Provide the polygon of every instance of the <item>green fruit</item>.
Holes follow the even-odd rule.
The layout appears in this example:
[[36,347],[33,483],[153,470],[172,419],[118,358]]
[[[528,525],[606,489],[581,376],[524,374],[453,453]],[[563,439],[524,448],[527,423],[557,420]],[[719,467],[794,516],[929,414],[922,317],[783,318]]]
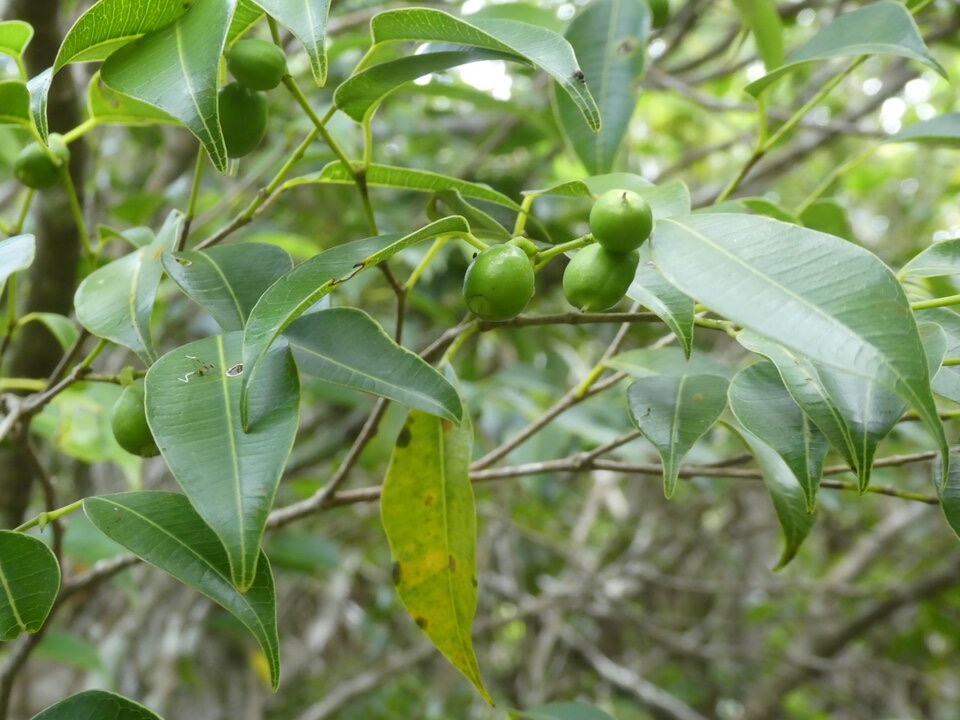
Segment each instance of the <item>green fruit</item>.
[[564,295],[570,304],[583,311],[600,311],[608,309],[622,299],[633,281],[639,262],[639,252],[634,250],[624,254],[612,253],[599,244],[593,244],[582,249],[574,256],[565,269],[562,280]]
[[514,245],[502,244],[489,247],[478,254],[467,270],[463,286],[463,295],[468,308],[481,319],[495,321],[509,320],[522,312],[534,294],[535,278],[532,264],[524,250]]
[[125,450],[133,454],[143,457],[152,457],[160,453],[147,423],[145,409],[145,392],[142,382],[125,386],[114,406],[111,425],[114,436],[120,446]]
[[270,90],[278,86],[287,71],[286,58],[282,49],[273,43],[258,39],[246,39],[236,42],[226,55],[227,69],[240,84],[251,90]]
[[615,253],[624,253],[638,248],[651,234],[653,223],[652,212],[647,202],[639,195],[629,190],[615,189],[603,193],[592,207],[589,218],[590,229],[595,239],[609,251]]
[[232,82],[221,88],[218,97],[220,124],[229,157],[238,158],[247,155],[255,149],[264,137],[267,121],[267,103],[265,95],[261,92],[250,90],[236,82]]
[[69,161],[69,150],[60,135],[52,134],[48,137],[49,151],[37,142],[33,142],[23,148],[17,156],[14,163],[14,174],[17,179],[26,186],[35,189],[45,189],[55,185],[60,176],[60,167]]

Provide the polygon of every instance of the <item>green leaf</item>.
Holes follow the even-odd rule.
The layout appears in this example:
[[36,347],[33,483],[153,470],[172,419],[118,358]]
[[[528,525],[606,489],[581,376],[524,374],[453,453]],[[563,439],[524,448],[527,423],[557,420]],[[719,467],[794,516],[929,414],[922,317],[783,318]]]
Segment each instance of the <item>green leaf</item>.
[[483,685],[471,638],[471,627],[477,604],[476,566],[476,514],[468,467],[471,456],[473,430],[467,415],[460,425],[413,409],[399,434],[382,488],[381,515],[393,562],[393,576],[397,592],[407,611],[441,653],[469,680],[488,703],[494,704]]
[[88,275],[78,286],[74,300],[77,319],[91,333],[129,348],[135,352],[148,364],[154,360],[156,356],[150,330],[150,317],[162,273],[160,258],[163,252],[173,250],[184,219],[178,211],[172,211],[152,243],[111,262]]
[[39,630],[48,616],[59,590],[60,582],[60,569],[56,558],[51,550],[41,541],[35,537],[7,530],[0,530],[0,632],[0,641],[12,640],[23,632],[33,633]]
[[42,138],[46,141],[48,134],[47,105],[49,90],[53,75],[52,70],[48,68],[27,82],[27,86],[30,96],[30,107],[33,123]]
[[138,703],[115,693],[99,690],[88,690],[69,697],[49,707],[33,717],[32,720],[161,720],[162,718]]
[[849,241],[855,241],[855,235],[844,207],[833,200],[818,200],[805,209],[800,216],[800,220],[805,227],[837,236]]
[[263,10],[255,4],[253,0],[238,0],[227,36],[227,44],[231,45],[257,23],[264,15]]
[[612,716],[594,707],[577,702],[560,702],[522,711],[518,716],[520,720],[615,720]]
[[279,23],[285,27],[304,45],[310,59],[312,72],[318,86],[322,86],[326,83],[327,61],[325,46],[325,37],[329,4],[329,0],[253,0],[257,4]]
[[559,122],[564,134],[589,174],[598,175],[612,170],[639,96],[639,80],[645,68],[645,54],[650,26],[649,9],[644,0],[595,0],[580,11],[570,23],[564,35],[571,45],[579,62],[587,87],[596,100],[603,122],[599,132],[588,124],[572,98],[565,93],[554,97]]
[[901,279],[908,277],[935,277],[960,274],[960,238],[952,238],[934,243],[923,250],[915,256],[897,273],[897,277]]
[[382,100],[407,83],[430,74],[473,62],[492,59],[522,61],[517,55],[482,49],[464,49],[455,51],[428,52],[396,59],[369,67],[350,77],[335,90],[334,100],[339,109],[358,122],[367,122],[379,106]]
[[[951,357],[960,356],[960,315],[948,308],[934,308],[921,311],[916,314],[921,326],[931,323],[938,327],[944,332],[945,344],[944,355]],[[933,379],[932,388],[939,395],[960,404],[960,366],[942,366],[936,373]]]
[[98,673],[106,678],[106,670],[97,645],[71,632],[51,629],[45,632],[36,647],[33,657],[67,665],[86,671]]
[[727,367],[722,365],[708,354],[698,353],[688,356],[681,348],[670,346],[662,348],[644,348],[627,351],[614,356],[604,363],[607,367],[618,369],[639,378],[661,375],[679,376],[684,375],[714,375],[729,379],[733,372]]
[[563,196],[593,198],[610,189],[628,189],[641,195],[651,207],[655,218],[689,215],[691,211],[691,200],[689,191],[683,181],[675,180],[659,185],[654,185],[640,176],[627,173],[611,173],[574,181],[570,181],[545,189],[525,192],[526,195],[558,195]]
[[186,251],[162,255],[162,263],[165,271],[187,295],[211,314],[224,331],[241,330],[256,302],[271,285],[293,267],[293,262],[288,253],[278,246],[266,243],[244,243],[233,245],[216,246],[203,251]]
[[633,281],[626,293],[627,297],[640,303],[660,318],[676,336],[687,357],[691,354],[694,328],[694,301],[671,285],[659,270],[651,256],[649,243],[640,248],[640,261]]
[[29,91],[26,84],[17,80],[0,81],[0,125],[7,125],[11,124],[29,127],[33,126],[33,118],[31,110],[31,100]]
[[813,512],[816,506],[816,496],[822,476],[823,464],[829,445],[826,438],[802,411],[784,386],[775,364],[762,360],[739,372],[732,381],[728,393],[730,408],[741,425],[765,443],[782,458],[796,478],[803,491],[808,512]]
[[240,424],[239,409],[241,378],[246,372],[240,364],[242,333],[236,332],[195,341],[163,355],[147,372],[145,385],[147,421],[169,469],[199,514],[220,539],[225,547],[233,584],[243,593],[254,581],[264,528],[285,463],[291,450],[298,423],[299,384],[293,359],[285,343],[277,343],[264,354],[258,383],[252,387],[249,399],[253,421],[247,433]]
[[179,124],[177,120],[161,110],[151,105],[110,89],[101,80],[99,71],[92,76],[87,88],[87,105],[89,116],[100,124],[115,124],[135,126],[140,125],[171,124]]
[[802,354],[744,331],[737,338],[744,347],[767,357],[777,366],[784,384],[796,403],[841,454],[858,476],[861,493],[869,486],[873,461],[878,444],[896,425],[906,406],[900,398],[867,378],[846,373],[839,369],[814,362]]
[[939,472],[934,475],[933,480],[940,503],[941,509],[948,523],[955,534],[960,538],[960,451],[954,450],[952,453],[956,462],[951,463],[945,484],[941,484],[937,476]]
[[887,143],[910,142],[917,142],[954,147],[960,147],[960,112],[952,112],[913,124],[886,139]]
[[813,525],[816,517],[815,513],[808,512],[806,499],[804,491],[791,469],[775,450],[748,431],[741,429],[737,430],[750,449],[762,473],[766,487],[770,495],[784,538],[784,546],[780,557],[773,570],[780,570],[794,558]]
[[783,30],[781,20],[775,3],[771,0],[733,0],[745,24],[750,30],[754,37],[759,55],[768,72],[781,65],[784,60]]
[[444,42],[517,55],[542,69],[554,78],[575,103],[593,131],[600,130],[601,120],[599,110],[584,82],[573,49],[563,37],[545,28],[516,21],[500,19],[479,19],[469,22],[438,10],[423,8],[404,8],[382,12],[370,21],[374,44],[397,41]]
[[198,138],[219,171],[225,171],[227,160],[226,149],[219,125],[217,90],[217,74],[236,0],[196,0],[189,11],[174,22],[151,32],[119,49],[107,58],[101,70],[102,79],[111,88],[155,107],[180,121]]
[[34,312],[23,316],[20,321],[21,325],[34,321],[39,322],[47,328],[64,350],[68,350],[78,338],[79,332],[73,321],[62,315],[56,313]]
[[18,20],[7,20],[0,23],[0,52],[13,58],[23,74],[22,54],[35,33],[30,23]]
[[913,18],[903,5],[892,0],[882,0],[839,16],[788,57],[785,64],[748,85],[745,90],[756,98],[770,85],[786,74],[809,62],[841,57],[854,57],[862,55],[893,55],[916,60],[933,69],[946,79],[947,73],[926,48]]
[[2,293],[7,279],[15,273],[27,268],[33,263],[35,252],[35,237],[31,234],[21,234],[0,240],[0,293]]
[[335,247],[316,256],[296,267],[273,284],[255,305],[245,326],[243,345],[243,400],[241,404],[241,415],[244,427],[248,425],[248,402],[246,397],[257,376],[259,363],[271,344],[286,327],[336,287],[366,269],[388,259],[402,250],[415,244],[444,234],[468,232],[470,228],[462,217],[451,216],[430,224],[406,236],[388,235],[356,241]]
[[[486,185],[471,182],[427,171],[377,164],[367,165],[365,177],[367,187],[385,187],[426,192],[437,192],[453,190],[464,196],[497,204],[519,212],[521,207],[508,197]],[[285,183],[285,187],[293,187],[305,184],[320,183],[355,184],[353,176],[340,161],[333,161],[318,172],[289,180]]]
[[734,202],[742,206],[749,212],[753,214],[766,216],[780,221],[800,225],[800,220],[795,215],[780,205],[763,197],[746,197],[744,198],[739,198]]
[[89,497],[84,500],[84,512],[95,526],[108,537],[128,549],[143,560],[167,573],[221,606],[238,619],[255,637],[268,661],[273,689],[278,687],[280,666],[274,582],[269,562],[264,554],[260,551],[253,582],[243,594],[232,584],[231,563],[220,541],[183,494],[166,492],[144,491]]
[[680,290],[733,321],[827,367],[862,378],[900,396],[916,410],[933,435],[946,464],[948,445],[930,387],[930,375],[916,322],[901,285],[887,266],[869,251],[835,237],[762,217],[734,214],[697,214],[684,218],[659,219],[652,237],[654,259],[668,280]]
[[345,307],[328,309],[302,316],[284,331],[300,370],[327,381],[394,400],[405,405],[458,422],[463,414],[458,393],[441,374],[417,355],[395,343],[375,320],[359,309]]
[[716,375],[661,375],[640,379],[629,386],[627,393],[629,412],[634,423],[657,450],[662,460],[665,497],[670,498],[675,493],[681,461],[697,440],[709,430],[726,407],[728,380]]
[[146,4],[129,0],[99,0],[79,17],[64,38],[53,66],[54,73],[69,63],[103,60],[120,47],[146,34],[170,24],[183,15],[195,0],[152,0]]

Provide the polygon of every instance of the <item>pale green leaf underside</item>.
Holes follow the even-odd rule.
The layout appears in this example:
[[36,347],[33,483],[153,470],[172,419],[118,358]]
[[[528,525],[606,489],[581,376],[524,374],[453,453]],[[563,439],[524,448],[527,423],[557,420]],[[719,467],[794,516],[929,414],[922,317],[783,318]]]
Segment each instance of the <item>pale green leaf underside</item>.
[[48,547],[37,538],[18,532],[0,529],[0,641],[12,640],[23,632],[36,633],[44,623],[57,596],[60,584],[60,569],[56,558]]
[[7,20],[0,23],[0,53],[8,55],[16,60],[19,67],[24,50],[32,38],[34,33],[32,26],[26,22],[18,20]]
[[865,378],[893,392],[914,407],[935,438],[942,455],[946,457],[948,446],[930,388],[930,374],[914,316],[900,283],[886,265],[868,251],[833,236],[761,217],[735,214],[698,214],[683,218],[668,218],[657,222],[652,239],[654,259],[671,284],[727,318],[825,366]]
[[395,41],[443,42],[518,55],[547,72],[575,102],[591,128],[596,131],[600,129],[601,123],[599,109],[579,74],[579,66],[573,50],[563,37],[547,29],[511,20],[492,19],[469,22],[438,10],[423,8],[404,8],[380,13],[370,21],[374,44]]
[[644,244],[640,249],[641,258],[633,281],[626,293],[627,297],[640,303],[664,322],[676,336],[685,354],[689,356],[691,352],[694,329],[694,301],[671,285],[662,274],[651,257],[649,244]]
[[409,614],[446,658],[470,681],[485,700],[493,704],[482,682],[471,638],[471,627],[477,604],[476,569],[476,514],[469,470],[473,433],[468,417],[460,426],[414,409],[409,414],[397,441],[383,485],[381,500],[381,515],[391,552],[395,587]]
[[219,171],[225,171],[227,160],[226,149],[219,125],[217,90],[217,73],[236,0],[203,0],[174,22],[150,33],[126,45],[108,57],[101,70],[101,78],[111,88],[155,107],[180,121],[198,138]]
[[936,242],[919,253],[906,264],[897,274],[899,278],[912,277],[935,277],[960,274],[960,238],[953,238]]
[[325,37],[329,4],[329,0],[252,0],[279,23],[288,29],[304,46],[310,59],[312,72],[317,85],[322,86],[326,83],[327,67],[327,58],[325,48]]
[[656,186],[640,176],[628,173],[610,173],[591,177],[580,180],[568,181],[545,189],[528,191],[523,194],[593,198],[610,189],[628,189],[641,195],[650,205],[655,219],[664,217],[690,215],[691,210],[691,200],[689,190],[681,180],[673,180]]
[[302,316],[284,331],[300,370],[329,382],[388,398],[411,407],[458,422],[462,414],[460,399],[455,389],[439,372],[415,354],[394,342],[377,322],[363,311],[355,308],[344,307],[324,310]]
[[947,73],[926,48],[913,18],[902,4],[889,0],[880,1],[840,16],[820,31],[788,57],[787,63],[748,85],[745,90],[753,96],[759,96],[767,87],[786,74],[808,62],[841,57],[854,57],[862,55],[894,55],[917,60],[945,77]]
[[886,139],[886,142],[894,143],[901,142],[918,142],[955,147],[960,146],[960,112],[952,112],[910,125]]
[[101,80],[99,71],[92,76],[87,89],[87,108],[90,117],[102,124],[113,124],[130,125],[179,124],[179,121],[154,106],[113,90],[106,86]]
[[[433,193],[449,190],[455,190],[465,197],[494,203],[520,212],[520,206],[505,195],[487,186],[428,171],[373,163],[366,167],[365,178],[367,186],[401,189]],[[290,180],[285,183],[285,187],[293,187],[304,184],[319,183],[354,184],[353,177],[340,161],[332,161],[318,172]]]
[[164,720],[159,716],[138,703],[115,693],[101,690],[87,690],[71,696],[49,707],[33,717],[32,720]]
[[1,293],[8,278],[13,274],[29,267],[33,263],[36,244],[34,234],[20,234],[0,241],[0,291]]
[[249,400],[254,421],[247,432],[241,427],[239,413],[241,379],[247,370],[240,366],[242,335],[239,331],[191,342],[164,355],[146,373],[147,421],[169,469],[201,517],[211,527],[225,547],[233,584],[242,591],[250,587],[255,579],[262,535],[283,469],[291,449],[298,424],[299,386],[293,359],[285,343],[277,343],[264,355],[259,381],[252,389]]
[[267,658],[273,689],[278,687],[280,665],[273,576],[266,556],[260,553],[255,578],[245,594],[238,591],[231,581],[230,563],[219,539],[184,496],[177,493],[151,492],[123,493],[91,497],[84,500],[84,512],[98,529],[145,561],[166,572],[220,605],[238,619],[254,636]]

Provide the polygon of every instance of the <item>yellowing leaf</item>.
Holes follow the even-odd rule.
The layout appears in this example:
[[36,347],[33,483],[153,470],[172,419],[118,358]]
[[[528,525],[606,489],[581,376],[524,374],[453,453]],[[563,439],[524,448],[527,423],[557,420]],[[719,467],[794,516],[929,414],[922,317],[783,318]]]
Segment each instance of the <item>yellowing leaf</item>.
[[410,615],[438,649],[473,685],[488,703],[494,704],[482,683],[470,633],[477,602],[475,558],[476,552],[476,517],[473,493],[468,472],[473,436],[472,426],[466,416],[460,425],[414,409],[409,415],[398,437],[384,483],[381,500],[382,520],[393,558],[393,577],[399,596]]

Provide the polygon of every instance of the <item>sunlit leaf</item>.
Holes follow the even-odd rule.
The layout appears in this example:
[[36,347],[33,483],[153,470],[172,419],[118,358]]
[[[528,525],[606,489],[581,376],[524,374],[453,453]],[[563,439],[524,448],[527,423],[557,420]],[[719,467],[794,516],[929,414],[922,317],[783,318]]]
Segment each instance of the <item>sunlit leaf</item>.
[[218,537],[201,518],[185,496],[175,493],[150,491],[123,493],[90,497],[84,500],[84,511],[94,525],[107,536],[150,564],[166,572],[220,605],[238,619],[254,636],[268,660],[272,685],[276,690],[279,680],[279,643],[276,621],[276,603],[273,576],[266,555],[260,553],[253,582],[243,594],[232,583],[230,562]]
[[449,661],[468,679],[487,702],[493,703],[483,684],[471,638],[471,627],[477,603],[476,556],[476,515],[473,493],[468,471],[473,437],[472,427],[467,416],[459,426],[448,420],[414,410],[409,414],[397,440],[383,486],[381,498],[381,514],[393,561],[393,579],[399,596],[411,617]]
[[31,234],[21,234],[0,240],[0,292],[2,292],[8,278],[13,274],[27,268],[33,263],[35,252],[35,237]]
[[897,274],[899,278],[912,277],[935,277],[960,274],[960,238],[952,238],[933,243],[924,249],[903,266]]
[[285,343],[276,343],[262,356],[260,376],[248,395],[253,421],[246,432],[240,424],[239,409],[241,379],[246,369],[241,365],[242,335],[236,332],[191,342],[168,353],[151,366],[145,378],[147,421],[168,467],[194,507],[224,545],[233,584],[243,592],[254,582],[264,528],[286,460],[291,450],[298,422],[299,384],[293,359]]
[[771,71],[781,65],[784,60],[783,27],[776,4],[773,0],[733,0],[744,23],[750,30],[754,37],[759,55],[767,71]]
[[325,37],[329,4],[329,0],[252,0],[280,24],[287,28],[304,46],[310,59],[312,72],[317,85],[322,86],[326,83],[327,61],[325,46]]
[[135,125],[178,124],[177,120],[156,107],[111,89],[102,82],[99,72],[92,75],[87,91],[87,104],[89,116],[99,123],[108,124]]
[[12,80],[0,81],[0,125],[10,124],[30,127],[33,123],[30,94],[26,84],[20,81]]
[[58,594],[60,583],[60,569],[56,558],[51,550],[39,539],[19,532],[0,530],[0,641],[11,640],[23,632],[33,633],[38,631],[46,619]]

